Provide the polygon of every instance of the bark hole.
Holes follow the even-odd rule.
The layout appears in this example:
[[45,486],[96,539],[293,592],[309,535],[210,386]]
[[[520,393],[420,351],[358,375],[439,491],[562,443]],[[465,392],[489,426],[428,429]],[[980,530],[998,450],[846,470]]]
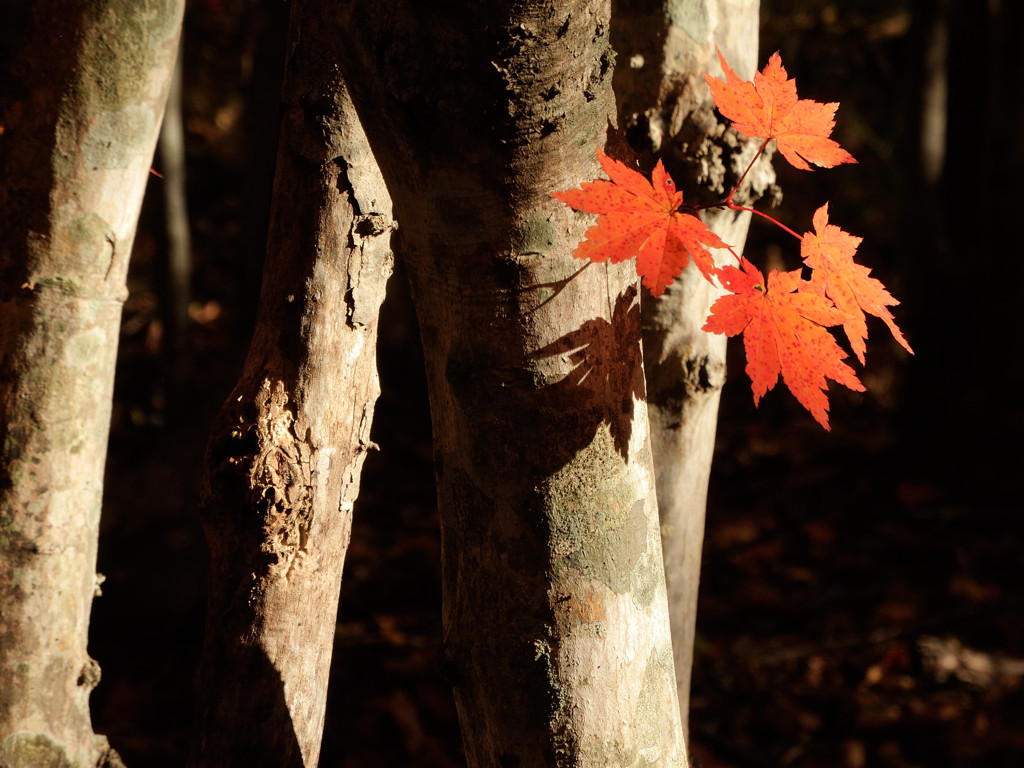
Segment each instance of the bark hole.
[[80,687],[84,687],[91,692],[99,683],[101,679],[101,668],[97,661],[89,657],[82,668],[75,683]]

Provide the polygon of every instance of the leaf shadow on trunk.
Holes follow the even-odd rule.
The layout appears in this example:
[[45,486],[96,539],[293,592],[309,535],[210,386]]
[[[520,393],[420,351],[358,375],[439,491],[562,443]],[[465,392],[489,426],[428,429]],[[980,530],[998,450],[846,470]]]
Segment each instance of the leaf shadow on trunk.
[[[641,337],[640,306],[635,285],[622,293],[616,300],[611,319],[595,318],[584,322],[579,328],[536,350],[530,357],[535,360],[561,355],[574,366],[568,375],[542,390],[546,408],[570,414],[577,422],[573,432],[590,434],[603,422],[607,421],[616,451],[628,461],[635,398],[646,399],[646,392],[642,366],[639,361]],[[591,415],[593,423],[578,423],[582,414]],[[582,398],[588,407],[581,410],[579,404]]]

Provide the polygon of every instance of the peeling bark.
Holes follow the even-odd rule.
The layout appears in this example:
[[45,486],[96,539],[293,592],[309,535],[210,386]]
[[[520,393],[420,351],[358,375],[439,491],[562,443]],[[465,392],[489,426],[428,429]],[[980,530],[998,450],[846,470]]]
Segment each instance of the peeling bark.
[[210,767],[247,765],[314,766],[318,763],[341,580],[362,464],[369,448],[373,407],[379,392],[375,356],[377,318],[392,264],[389,238],[394,227],[390,199],[338,72],[336,48],[344,41],[331,21],[328,2],[294,0],[283,94],[284,106],[262,293],[256,330],[240,381],[219,413],[209,443],[202,512],[210,553],[210,587],[197,728],[190,765]]
[[394,0],[372,5],[343,2],[347,35],[345,73],[395,201],[425,351],[442,526],[444,623],[443,670],[453,685],[470,767],[686,765],[676,697],[641,359],[637,281],[632,264],[583,266],[570,255],[590,222],[550,198],[550,191],[572,188],[597,173],[596,154],[614,110],[608,2],[601,0],[421,4]]
[[[716,43],[740,77],[752,78],[757,62],[758,0],[616,0],[612,40],[622,61],[615,82],[621,124],[645,168],[661,157],[687,202],[705,203],[725,199],[756,152],[760,143],[748,141],[718,119],[703,73],[722,76],[715,49]],[[688,718],[698,588],[708,482],[713,455],[719,398],[726,374],[726,338],[701,331],[713,301],[721,294],[691,264],[659,300],[644,302],[643,343],[671,619],[678,691],[684,728]],[[724,210],[709,210],[702,215],[710,228],[741,254],[751,215]],[[776,194],[769,156],[761,157],[734,198],[737,203],[748,206],[766,194]],[[729,251],[717,251],[716,263],[735,263]]]
[[88,698],[100,677],[99,665],[87,654],[88,616],[99,584],[95,566],[116,353],[128,261],[176,53],[183,3],[170,0],[149,9],[124,0],[91,1],[70,8],[58,1],[31,4],[28,33],[5,86],[0,147],[0,401],[0,737],[0,766],[92,766],[121,764],[105,738],[92,732]]

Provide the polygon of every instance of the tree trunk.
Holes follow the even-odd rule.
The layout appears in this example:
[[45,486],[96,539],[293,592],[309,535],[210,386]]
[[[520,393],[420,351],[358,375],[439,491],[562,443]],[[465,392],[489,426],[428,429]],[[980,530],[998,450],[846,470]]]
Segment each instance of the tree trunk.
[[319,0],[294,1],[283,95],[284,107],[262,294],[255,334],[240,381],[219,414],[209,444],[202,510],[211,559],[205,652],[202,660],[198,730],[192,753],[192,766],[317,766],[342,573],[363,460],[370,447],[370,428],[378,387],[375,357],[377,318],[392,263],[390,236],[393,226],[390,200],[338,73],[335,48],[343,42]]
[[686,760],[677,706],[641,359],[637,283],[634,264],[584,266],[570,256],[592,218],[572,213],[549,193],[574,187],[598,173],[596,155],[614,111],[608,1],[419,3],[394,0],[372,5],[346,2],[346,77],[394,198],[425,350],[442,527],[445,642],[441,667],[453,684],[469,766],[685,766]]
[[186,350],[188,341],[191,268],[191,235],[186,192],[186,155],[183,108],[183,49],[179,42],[179,53],[171,83],[157,149],[163,181],[161,185],[164,219],[165,241],[160,249],[160,315],[163,325],[162,362],[164,386],[171,385],[164,394],[168,398],[171,412],[177,418],[188,405],[184,393],[193,372]]
[[[705,203],[725,199],[760,145],[746,140],[718,119],[703,74],[722,75],[715,48],[716,43],[740,77],[751,78],[756,68],[758,41],[758,0],[615,0],[612,37],[621,62],[615,81],[621,123],[646,169],[660,156],[688,203]],[[726,374],[726,338],[701,331],[713,302],[721,293],[691,265],[659,300],[644,302],[643,341],[650,417],[668,589],[678,694],[683,724],[687,726],[698,590],[708,482],[714,447],[719,398]],[[712,209],[702,214],[712,230],[741,254],[751,214]],[[748,206],[762,196],[775,178],[766,158],[751,171],[734,200]],[[735,263],[728,250],[716,252],[716,263]]]
[[92,732],[88,699],[99,678],[99,666],[86,652],[91,599],[98,593],[95,565],[116,352],[129,256],[176,53],[183,3],[173,0],[151,7],[121,0],[96,0],[71,5],[54,1],[33,3],[24,45],[15,60],[4,97],[0,148],[0,482],[0,766],[88,766],[121,764],[104,739]]

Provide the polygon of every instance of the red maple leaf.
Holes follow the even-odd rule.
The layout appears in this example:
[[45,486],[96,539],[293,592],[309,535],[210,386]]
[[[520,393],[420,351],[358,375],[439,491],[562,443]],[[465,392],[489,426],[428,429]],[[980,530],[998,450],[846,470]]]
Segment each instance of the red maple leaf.
[[869,277],[870,269],[854,262],[853,257],[862,239],[846,232],[837,226],[828,223],[828,204],[817,210],[813,217],[814,232],[804,233],[800,251],[805,262],[812,270],[809,288],[831,299],[837,308],[846,315],[843,327],[852,348],[863,366],[865,360],[867,329],[865,313],[881,318],[887,325],[897,341],[912,354],[914,353],[886,307],[899,304],[877,278]]
[[659,160],[652,173],[652,183],[639,173],[608,157],[598,148],[599,163],[611,181],[597,180],[583,183],[580,188],[552,193],[552,196],[577,210],[599,215],[596,223],[588,229],[573,255],[577,258],[618,263],[636,255],[636,271],[653,296],[659,296],[691,260],[710,282],[715,268],[713,259],[707,248],[724,248],[729,247],[696,216],[678,211],[683,198]]
[[827,379],[831,379],[856,391],[864,391],[863,386],[852,369],[842,361],[846,354],[825,327],[843,323],[845,316],[824,297],[814,292],[797,292],[801,284],[800,270],[785,272],[771,271],[766,285],[761,272],[745,259],[741,259],[741,268],[726,266],[718,270],[719,279],[729,293],[716,300],[702,330],[732,336],[742,333],[747,359],[746,373],[751,377],[755,406],[765,393],[774,387],[781,372],[785,383],[797,399],[825,429],[829,429],[828,418]]
[[808,162],[828,168],[844,163],[856,163],[855,159],[829,137],[835,124],[834,116],[838,103],[824,104],[807,99],[798,99],[795,80],[789,79],[777,52],[771,56],[763,70],[755,75],[753,82],[741,80],[729,67],[719,49],[718,55],[726,80],[704,74],[718,110],[732,122],[737,131],[751,137],[776,140],[779,151],[797,169],[810,170]]

